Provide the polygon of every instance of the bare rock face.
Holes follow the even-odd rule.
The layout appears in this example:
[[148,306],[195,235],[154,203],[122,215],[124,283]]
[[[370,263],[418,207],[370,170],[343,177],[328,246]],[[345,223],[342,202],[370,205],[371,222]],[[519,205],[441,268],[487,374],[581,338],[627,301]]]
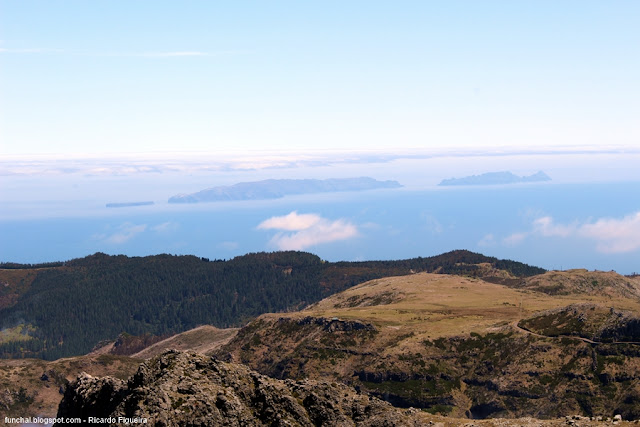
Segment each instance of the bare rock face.
[[322,425],[341,426],[362,426],[423,425],[420,412],[397,409],[375,398],[360,394],[352,388],[342,384],[311,381],[281,381],[258,374],[244,366],[222,362],[200,354],[179,352],[171,350],[142,364],[136,373],[127,382],[109,377],[97,378],[82,374],[68,386],[58,410],[58,417],[76,417],[115,426],[119,417],[159,426],[318,426]]

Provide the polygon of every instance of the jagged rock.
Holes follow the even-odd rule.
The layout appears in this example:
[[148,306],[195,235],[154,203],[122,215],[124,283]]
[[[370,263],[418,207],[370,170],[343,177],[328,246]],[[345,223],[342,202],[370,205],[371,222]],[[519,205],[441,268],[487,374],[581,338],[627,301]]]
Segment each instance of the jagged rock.
[[[308,316],[295,322],[300,325],[308,325],[313,324],[322,326],[324,330],[332,332],[337,331],[353,331],[362,330],[375,331],[376,329],[374,325],[356,320],[341,320],[337,318],[327,319],[328,318]],[[290,320],[286,318],[280,318],[278,322],[287,322]]]
[[110,377],[98,378],[82,374],[68,386],[58,411],[58,417],[79,417],[116,425],[118,417],[146,419],[150,425],[165,426],[259,426],[263,425],[278,426],[362,426],[423,425],[424,421],[420,412],[399,410],[380,400],[358,393],[352,388],[342,384],[313,381],[281,381],[264,376],[241,365],[226,363],[204,355],[171,350],[142,364],[127,382]]

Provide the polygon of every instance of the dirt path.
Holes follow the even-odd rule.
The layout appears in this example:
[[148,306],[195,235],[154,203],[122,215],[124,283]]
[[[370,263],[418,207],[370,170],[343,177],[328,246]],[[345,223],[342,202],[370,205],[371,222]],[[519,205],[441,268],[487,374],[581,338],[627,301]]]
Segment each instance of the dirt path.
[[536,333],[525,328],[520,327],[518,324],[522,319],[512,322],[511,326],[515,329],[521,332],[543,338],[555,338],[559,339],[566,338],[579,340],[592,345],[607,344],[629,344],[640,345],[640,342],[629,341],[625,341],[619,342],[620,341],[606,342],[600,342],[591,340],[583,337],[577,336],[563,335],[553,336],[549,336]]
[[170,348],[181,350],[191,350],[204,354],[212,351],[220,347],[230,341],[237,333],[239,329],[235,328],[219,329],[209,325],[205,325],[180,333],[158,342],[146,348],[135,354],[131,355],[131,357],[143,358],[147,359],[161,353]]

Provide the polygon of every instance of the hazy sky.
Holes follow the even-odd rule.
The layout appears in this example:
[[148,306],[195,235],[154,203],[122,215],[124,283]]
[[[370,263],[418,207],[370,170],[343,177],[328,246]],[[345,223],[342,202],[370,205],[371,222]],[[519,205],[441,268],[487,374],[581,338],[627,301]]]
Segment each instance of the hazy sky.
[[637,147],[640,143],[640,1],[624,1],[346,1],[64,1],[0,0],[0,154],[78,153],[256,149],[430,148],[448,146],[523,146],[576,145]]

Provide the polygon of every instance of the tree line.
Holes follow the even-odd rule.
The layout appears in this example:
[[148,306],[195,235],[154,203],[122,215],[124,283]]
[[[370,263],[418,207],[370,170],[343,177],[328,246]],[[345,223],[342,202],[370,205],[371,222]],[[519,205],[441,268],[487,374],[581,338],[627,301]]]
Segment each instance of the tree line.
[[38,268],[36,278],[13,305],[0,310],[0,321],[3,328],[23,324],[34,325],[31,340],[0,343],[0,358],[35,357],[49,360],[89,352],[95,344],[106,339],[114,339],[124,332],[133,335],[165,335],[177,333],[205,324],[221,327],[241,326],[252,318],[264,313],[298,309],[349,287],[365,281],[392,275],[404,275],[422,271],[476,276],[479,263],[490,263],[521,277],[542,273],[543,269],[512,261],[506,261],[466,251],[455,251],[433,257],[404,260],[329,263],[310,253],[290,251],[282,252],[249,254],[226,261],[211,261],[193,256],[160,255],[144,257],[111,256],[100,253],[46,267],[24,266],[20,268]]

